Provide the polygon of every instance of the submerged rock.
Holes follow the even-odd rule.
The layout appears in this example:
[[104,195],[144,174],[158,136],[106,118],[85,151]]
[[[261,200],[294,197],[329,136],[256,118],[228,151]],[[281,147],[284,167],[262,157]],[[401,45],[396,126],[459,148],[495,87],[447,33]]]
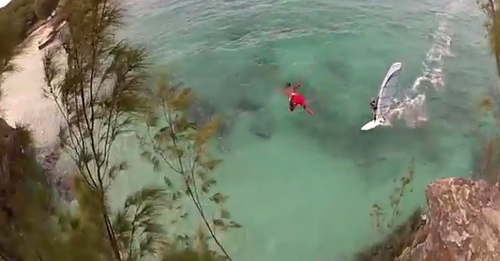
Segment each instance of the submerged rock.
[[[190,113],[190,117],[193,122],[198,129],[202,127],[209,122],[211,118],[218,114],[216,107],[207,101],[199,99],[196,99],[191,106]],[[229,150],[226,139],[232,132],[233,126],[232,122],[232,118],[227,118],[222,115],[218,115],[223,117],[219,124],[216,136],[218,140],[218,149],[222,152],[228,152]]]
[[[218,112],[217,108],[210,102],[204,99],[198,97],[194,97],[190,105],[189,112],[189,117],[192,122],[196,128],[201,128],[207,124],[215,115],[219,116],[223,119],[219,123],[218,129],[216,133],[216,137],[214,137],[218,139],[218,147],[220,151],[225,152],[229,151],[226,140],[225,139],[232,133],[233,125],[233,119],[222,114]],[[183,88],[183,82],[179,82],[171,86],[172,89],[176,89]]]
[[262,108],[262,104],[259,103],[246,98],[241,98],[236,102],[236,106],[235,106],[237,110],[247,112],[254,112],[259,110]]
[[216,107],[211,104],[203,100],[199,99],[195,99],[191,104],[190,112],[190,116],[191,120],[195,123],[196,127],[200,128],[201,127],[208,123],[210,119],[214,116],[216,112]]
[[271,138],[274,132],[274,127],[275,127],[274,123],[272,119],[269,115],[265,114],[263,110],[261,112],[255,115],[250,126],[250,131],[255,135],[258,137],[266,140]]
[[426,194],[428,207],[427,222],[418,232],[413,240],[412,245],[406,249],[397,260],[399,261],[414,260],[467,261],[500,261],[500,190],[497,184],[491,185],[484,181],[475,181],[463,178],[449,178],[436,181],[427,187]]
[[343,61],[337,60],[327,60],[323,62],[324,67],[330,74],[338,79],[343,83],[348,83],[350,79],[349,76],[351,71],[353,71],[349,68],[348,64]]
[[251,33],[252,31],[251,29],[240,25],[233,25],[226,29],[225,32],[226,35],[228,40],[233,41],[239,41],[243,38]]
[[228,153],[230,150],[227,137],[232,133],[233,127],[233,119],[231,118],[223,118],[219,124],[218,130],[217,133],[218,142],[218,146],[217,146],[220,152]]
[[[192,103],[190,113],[191,118],[195,124],[197,128],[201,128],[210,121],[212,117],[214,117],[217,113],[216,107],[208,102],[203,100],[198,99]],[[221,114],[222,118],[223,118],[219,124],[219,127],[217,133],[219,137],[223,138],[231,134],[232,128],[231,119],[225,118]]]

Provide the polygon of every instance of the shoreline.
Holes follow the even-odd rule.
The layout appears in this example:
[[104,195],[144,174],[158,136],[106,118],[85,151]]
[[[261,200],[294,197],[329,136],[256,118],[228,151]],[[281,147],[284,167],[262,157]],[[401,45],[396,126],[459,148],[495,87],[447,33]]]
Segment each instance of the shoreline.
[[16,67],[16,71],[3,75],[2,94],[0,101],[2,116],[9,125],[14,127],[18,123],[28,125],[32,133],[36,155],[36,159],[47,174],[47,181],[62,194],[70,193],[71,185],[64,171],[58,170],[57,166],[61,158],[61,153],[58,134],[64,122],[62,116],[54,102],[50,97],[45,97],[45,86],[43,58],[46,50],[58,46],[59,42],[55,37],[64,26],[65,21],[57,18],[49,18],[30,29],[30,33],[19,46],[23,52],[12,61]]

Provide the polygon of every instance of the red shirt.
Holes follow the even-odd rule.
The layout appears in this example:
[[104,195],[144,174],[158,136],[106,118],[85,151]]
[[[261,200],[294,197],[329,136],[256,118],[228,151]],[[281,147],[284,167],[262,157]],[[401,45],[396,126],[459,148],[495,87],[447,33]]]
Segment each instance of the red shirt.
[[306,101],[304,97],[301,94],[294,92],[290,95],[289,101],[293,103],[298,106],[304,106],[306,105]]

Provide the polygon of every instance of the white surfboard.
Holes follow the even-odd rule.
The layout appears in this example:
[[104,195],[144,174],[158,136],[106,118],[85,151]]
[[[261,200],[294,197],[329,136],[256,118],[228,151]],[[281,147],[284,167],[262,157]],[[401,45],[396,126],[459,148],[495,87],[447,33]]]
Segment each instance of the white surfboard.
[[360,129],[364,131],[373,129],[381,125],[381,122],[376,120],[373,120],[369,122],[364,125],[364,126]]
[[402,69],[402,62],[394,62],[389,69],[380,87],[378,95],[377,105],[377,109],[375,113],[375,119],[365,124],[361,129],[365,131],[373,129],[381,125],[391,125],[386,123],[385,116],[389,111],[393,102],[394,88],[393,83],[396,82],[398,72]]

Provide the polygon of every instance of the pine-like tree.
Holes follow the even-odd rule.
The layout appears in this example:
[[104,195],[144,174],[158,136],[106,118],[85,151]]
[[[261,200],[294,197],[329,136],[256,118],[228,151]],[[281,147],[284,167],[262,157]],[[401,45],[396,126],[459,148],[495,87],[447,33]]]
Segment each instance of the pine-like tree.
[[[65,119],[66,125],[61,131],[61,145],[75,162],[75,189],[77,193],[78,215],[60,214],[59,222],[62,232],[54,243],[54,255],[47,253],[46,259],[62,258],[67,259],[133,261],[154,257],[164,260],[214,260],[231,257],[225,252],[221,255],[209,250],[207,238],[213,238],[224,249],[215,236],[212,225],[221,226],[222,218],[211,222],[202,214],[205,226],[192,236],[168,234],[163,220],[165,212],[173,213],[181,198],[179,190],[169,186],[168,176],[165,174],[166,184],[144,188],[128,196],[123,207],[117,211],[112,210],[108,204],[108,193],[117,175],[127,170],[129,163],[121,160],[113,149],[117,139],[122,135],[131,131],[137,132],[138,127],[146,118],[150,132],[153,115],[161,108],[166,109],[173,115],[183,115],[178,118],[187,121],[185,109],[188,100],[177,92],[159,98],[168,98],[168,104],[154,96],[145,83],[148,78],[145,50],[131,46],[125,41],[118,41],[115,37],[115,32],[122,25],[123,11],[119,1],[108,0],[74,1],[60,8],[68,14],[67,31],[62,35],[63,51],[57,48],[50,49],[44,58],[47,95],[53,98]],[[186,160],[184,156],[200,157],[193,163],[194,167],[161,169],[161,173],[169,173],[172,169],[186,178],[193,177],[194,171],[207,173],[215,167],[216,161],[206,159],[206,151],[200,149],[210,137],[217,125],[211,125],[199,130],[193,130],[188,137],[176,121],[176,139],[183,144],[194,144],[196,149],[187,151],[177,157],[182,163]],[[160,158],[169,155],[164,161],[167,165],[173,161],[171,155],[176,155],[186,148],[167,146],[167,140],[148,140],[143,136],[141,140],[156,149],[162,147],[161,152],[153,149],[154,158]],[[192,183],[186,182],[186,195],[190,196],[200,212],[205,213]],[[215,180],[206,178],[202,179],[206,192]],[[222,193],[211,198],[222,204]],[[234,221],[223,227],[240,227]],[[223,218],[229,218],[229,213],[224,209]],[[159,163],[155,162],[155,169],[160,172]],[[158,90],[169,90],[163,84]],[[207,229],[211,237],[204,236]]]

